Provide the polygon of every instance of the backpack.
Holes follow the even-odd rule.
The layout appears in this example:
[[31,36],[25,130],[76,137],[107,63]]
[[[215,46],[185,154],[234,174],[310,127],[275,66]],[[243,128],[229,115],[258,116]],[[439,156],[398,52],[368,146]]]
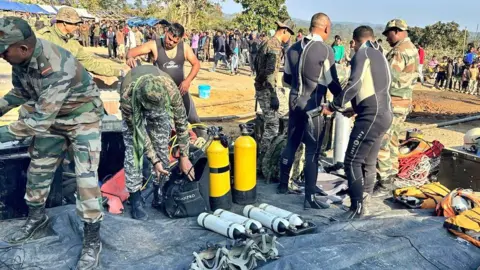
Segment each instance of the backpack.
[[468,241],[474,245],[480,248],[480,207],[477,207],[470,210],[465,211],[458,215],[445,220],[443,227],[447,229],[455,235]]
[[162,203],[164,212],[169,218],[174,218],[196,217],[201,213],[210,211],[208,192],[209,188],[209,171],[206,157],[201,151],[197,151],[198,155],[203,154],[195,163],[194,161],[195,177],[196,177],[195,181],[189,181],[185,175],[181,174],[178,166],[171,170],[171,175],[169,181],[166,182],[162,189]]
[[472,203],[473,203],[474,207],[480,207],[480,199],[474,195],[472,191],[470,190],[465,190],[461,188],[459,188],[452,191],[444,197],[442,201],[436,206],[436,215],[438,216],[453,217],[457,214],[455,210],[453,205],[453,201],[456,196],[459,196]]
[[396,189],[393,194],[394,199],[410,208],[431,209],[435,209],[444,197],[449,194],[450,190],[438,182],[434,182],[418,187],[414,186]]

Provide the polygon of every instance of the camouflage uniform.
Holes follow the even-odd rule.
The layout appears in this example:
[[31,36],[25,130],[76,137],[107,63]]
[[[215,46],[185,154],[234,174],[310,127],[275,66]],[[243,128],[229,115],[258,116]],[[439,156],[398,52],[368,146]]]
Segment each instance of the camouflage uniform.
[[120,108],[122,112],[124,141],[126,148],[126,154],[124,164],[127,190],[131,193],[137,192],[142,186],[142,170],[143,152],[153,165],[160,162],[166,170],[169,166],[168,144],[171,130],[171,119],[173,119],[181,156],[188,156],[189,138],[187,117],[182,98],[174,81],[164,72],[153,66],[139,66],[128,73],[123,82],[121,88]]
[[[85,51],[78,41],[73,39],[71,35],[62,33],[55,24],[54,26],[43,28],[37,32],[37,36],[63,48],[70,52],[83,66],[87,71],[104,76],[120,76],[123,69],[121,65],[109,60],[95,57],[92,54]],[[60,21],[64,21],[70,23],[80,23],[81,20],[78,14],[73,8],[67,7],[62,7],[58,13],[56,19]],[[63,162],[63,173],[64,181],[75,178],[73,158],[71,153],[73,149],[69,149],[68,153]],[[29,102],[21,106],[19,113],[20,119],[25,118],[29,113],[33,111],[33,102]]]
[[107,59],[103,59],[98,57],[94,57],[91,53],[85,51],[84,47],[80,44],[78,40],[75,40],[63,33],[55,26],[47,27],[43,28],[37,32],[37,37],[47,40],[69,51],[84,67],[88,71],[98,75],[105,76],[121,76],[123,66],[113,61]]
[[[418,51],[408,36],[405,40],[400,40],[388,53],[386,57],[390,65],[390,69],[392,80],[390,91],[392,98],[392,104],[394,115],[392,126],[387,132],[383,139],[382,146],[378,158],[378,172],[380,179],[384,180],[397,174],[399,169],[398,154],[399,141],[403,126],[407,116],[411,111],[412,105],[413,88],[419,76],[418,71],[419,60]],[[387,25],[386,31],[391,28],[398,28],[405,31],[409,28],[404,20],[391,20]]]
[[[14,65],[12,69],[12,79],[13,89],[0,100],[0,115],[3,115],[13,108],[31,100],[35,102],[35,111],[27,117],[11,124],[0,128],[0,142],[23,139],[31,136],[35,136],[30,154],[31,160],[27,175],[27,185],[25,199],[31,208],[41,207],[45,204],[56,169],[70,143],[73,149],[76,166],[77,192],[77,212],[81,219],[88,223],[95,223],[103,220],[102,205],[97,172],[101,148],[100,131],[101,117],[103,113],[103,104],[99,97],[99,91],[88,73],[74,57],[67,51],[45,40],[37,39],[33,55],[27,66]],[[16,25],[17,19],[11,17],[2,20],[0,24],[1,30],[10,32],[10,36],[17,35],[15,40],[22,40],[23,35]],[[1,48],[2,52],[6,49],[7,45]]]
[[[264,122],[264,132],[260,143],[259,144],[259,164],[261,164],[262,159],[274,137],[278,135],[279,129],[279,116],[284,115],[288,112],[288,95],[284,87],[279,87],[278,78],[277,78],[280,67],[282,44],[276,37],[272,37],[267,41],[263,43],[259,49],[257,56],[256,74],[255,83],[256,99],[262,111]],[[276,95],[278,97],[280,105],[279,111],[277,113],[270,108],[270,101],[272,96]]]

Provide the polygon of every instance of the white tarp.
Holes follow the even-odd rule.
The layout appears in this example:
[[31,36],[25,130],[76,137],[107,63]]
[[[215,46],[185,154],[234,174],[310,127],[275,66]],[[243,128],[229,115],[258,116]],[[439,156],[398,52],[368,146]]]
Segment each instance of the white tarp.
[[49,5],[37,5],[39,6],[43,9],[51,14],[57,14],[57,10],[56,9]]

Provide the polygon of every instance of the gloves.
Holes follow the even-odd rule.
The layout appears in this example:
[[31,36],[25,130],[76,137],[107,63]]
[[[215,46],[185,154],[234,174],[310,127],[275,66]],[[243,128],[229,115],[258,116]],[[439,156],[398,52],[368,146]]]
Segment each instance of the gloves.
[[278,95],[272,95],[270,99],[270,108],[274,111],[278,111],[279,109],[279,100],[277,96]]

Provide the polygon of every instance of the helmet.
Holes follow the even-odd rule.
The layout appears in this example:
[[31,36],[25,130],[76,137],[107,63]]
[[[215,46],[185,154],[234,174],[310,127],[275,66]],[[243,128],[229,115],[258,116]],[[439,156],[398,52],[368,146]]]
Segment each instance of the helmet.
[[469,130],[464,136],[464,149],[471,152],[475,152],[479,150],[480,150],[480,128],[476,128]]
[[56,21],[59,22],[63,22],[75,24],[82,22],[82,21],[79,15],[75,9],[71,7],[63,7],[59,9],[57,14],[56,17]]

